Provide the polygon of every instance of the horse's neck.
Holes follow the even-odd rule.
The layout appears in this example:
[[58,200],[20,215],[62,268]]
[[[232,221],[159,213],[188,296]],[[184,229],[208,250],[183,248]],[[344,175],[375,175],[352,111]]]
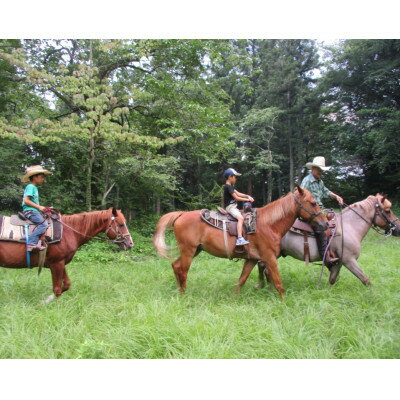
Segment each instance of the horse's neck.
[[101,232],[105,231],[109,217],[105,212],[99,211],[94,211],[96,212],[85,213],[64,217],[65,223],[74,230],[68,230],[75,237],[79,247],[88,242],[95,236]]
[[[352,234],[357,237],[361,241],[366,235],[370,229],[372,225],[375,212],[374,205],[370,202],[364,201],[364,207],[361,207],[361,202],[358,204],[349,206],[355,210],[348,209],[341,213],[342,218],[344,235],[345,235],[347,231],[351,230]],[[341,230],[343,228],[340,226]]]
[[[282,237],[286,234],[294,223],[297,217],[297,208],[295,203],[290,193],[288,195],[281,198],[263,207],[258,210],[258,218],[268,224]],[[283,207],[283,211],[277,214],[276,210],[273,210],[273,207]],[[261,213],[261,219],[259,217]]]

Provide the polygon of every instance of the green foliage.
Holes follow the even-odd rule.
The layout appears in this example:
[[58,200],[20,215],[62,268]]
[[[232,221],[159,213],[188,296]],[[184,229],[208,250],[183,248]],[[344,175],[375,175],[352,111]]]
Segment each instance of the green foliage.
[[219,205],[219,187],[223,183],[222,172],[231,166],[243,173],[237,184],[239,190],[253,195],[258,206],[280,196],[304,176],[304,163],[321,154],[336,168],[324,176],[329,188],[345,196],[347,201],[360,199],[373,192],[382,191],[396,197],[399,187],[397,149],[399,121],[398,106],[399,40],[348,40],[331,49],[322,70],[317,42],[310,40],[93,40],[60,39],[56,40],[0,40],[0,160],[5,166],[0,174],[0,208],[18,210],[23,187],[18,180],[27,165],[41,164],[54,172],[41,189],[43,204],[52,205],[67,213],[116,206],[123,209],[130,218],[142,213],[166,212],[175,209],[201,208]]
[[322,78],[320,86],[323,91],[327,105],[326,114],[329,118],[332,132],[335,132],[336,146],[340,152],[338,162],[346,166],[348,158],[350,163],[356,161],[359,167],[358,178],[362,193],[384,191],[392,195],[398,195],[399,183],[399,164],[395,149],[398,147],[399,109],[399,93],[398,78],[400,71],[399,40],[346,40],[337,48],[332,49],[329,71]]

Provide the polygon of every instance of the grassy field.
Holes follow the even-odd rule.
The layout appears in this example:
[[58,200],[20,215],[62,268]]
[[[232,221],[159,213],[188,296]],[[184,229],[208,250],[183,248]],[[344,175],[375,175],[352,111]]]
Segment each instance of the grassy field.
[[327,271],[322,287],[317,289],[316,284],[320,271],[320,266],[305,267],[302,263],[289,258],[280,259],[280,269],[286,292],[285,300],[281,301],[275,290],[269,287],[258,291],[253,288],[258,278],[255,269],[238,297],[234,296],[233,291],[241,270],[242,263],[213,258],[204,253],[196,258],[189,273],[187,294],[183,296],[178,293],[170,262],[153,256],[148,238],[133,235],[136,242],[135,250],[126,253],[115,251],[112,245],[94,242],[81,249],[68,269],[73,285],[60,299],[44,307],[40,303],[51,291],[50,271],[44,270],[39,278],[36,270],[20,270],[0,269],[0,358],[398,358],[400,354],[400,341],[399,238],[382,238],[371,231],[364,242],[360,264],[373,283],[372,289],[366,288],[348,270],[343,270],[336,286],[332,288],[327,287]]

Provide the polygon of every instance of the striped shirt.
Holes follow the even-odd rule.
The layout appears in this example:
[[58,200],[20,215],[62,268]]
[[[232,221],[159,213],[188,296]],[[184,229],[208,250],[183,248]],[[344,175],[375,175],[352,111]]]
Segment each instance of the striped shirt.
[[330,196],[331,192],[332,191],[328,190],[321,179],[317,180],[311,173],[305,177],[301,183],[301,187],[306,189],[310,191],[312,195],[321,208],[323,208],[322,198],[325,198]]

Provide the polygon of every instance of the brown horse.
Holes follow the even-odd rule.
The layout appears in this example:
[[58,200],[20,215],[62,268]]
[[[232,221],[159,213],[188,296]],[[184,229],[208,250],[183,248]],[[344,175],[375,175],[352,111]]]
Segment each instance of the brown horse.
[[[133,247],[133,242],[130,234],[127,228],[125,218],[121,211],[111,208],[107,210],[84,213],[72,215],[63,215],[61,219],[63,226],[63,236],[61,242],[48,245],[48,248],[44,266],[51,269],[54,295],[48,297],[47,302],[51,301],[55,296],[59,297],[65,291],[69,289],[71,282],[65,267],[72,259],[79,247],[86,243],[99,233],[104,232],[111,241],[117,243],[123,251]],[[0,241],[0,266],[11,268],[27,268],[26,255],[26,247],[24,243],[4,241]],[[31,253],[31,265],[37,265],[39,256],[37,252]]]
[[236,238],[232,236],[228,238],[228,249],[224,248],[224,232],[210,226],[200,219],[200,210],[185,212],[181,211],[168,213],[159,219],[153,239],[153,243],[159,254],[169,259],[165,242],[165,230],[173,225],[181,256],[173,262],[172,266],[181,292],[185,292],[187,275],[193,258],[203,250],[217,257],[228,258],[227,250],[233,258],[245,258],[243,270],[236,288],[237,294],[257,262],[262,261],[266,263],[275,287],[283,298],[284,291],[277,265],[277,258],[280,253],[280,241],[293,224],[296,218],[300,217],[308,221],[319,231],[324,231],[327,227],[327,219],[315,201],[310,192],[297,186],[297,190],[257,210],[257,232],[248,236],[249,243],[247,252],[238,253],[234,251]]

